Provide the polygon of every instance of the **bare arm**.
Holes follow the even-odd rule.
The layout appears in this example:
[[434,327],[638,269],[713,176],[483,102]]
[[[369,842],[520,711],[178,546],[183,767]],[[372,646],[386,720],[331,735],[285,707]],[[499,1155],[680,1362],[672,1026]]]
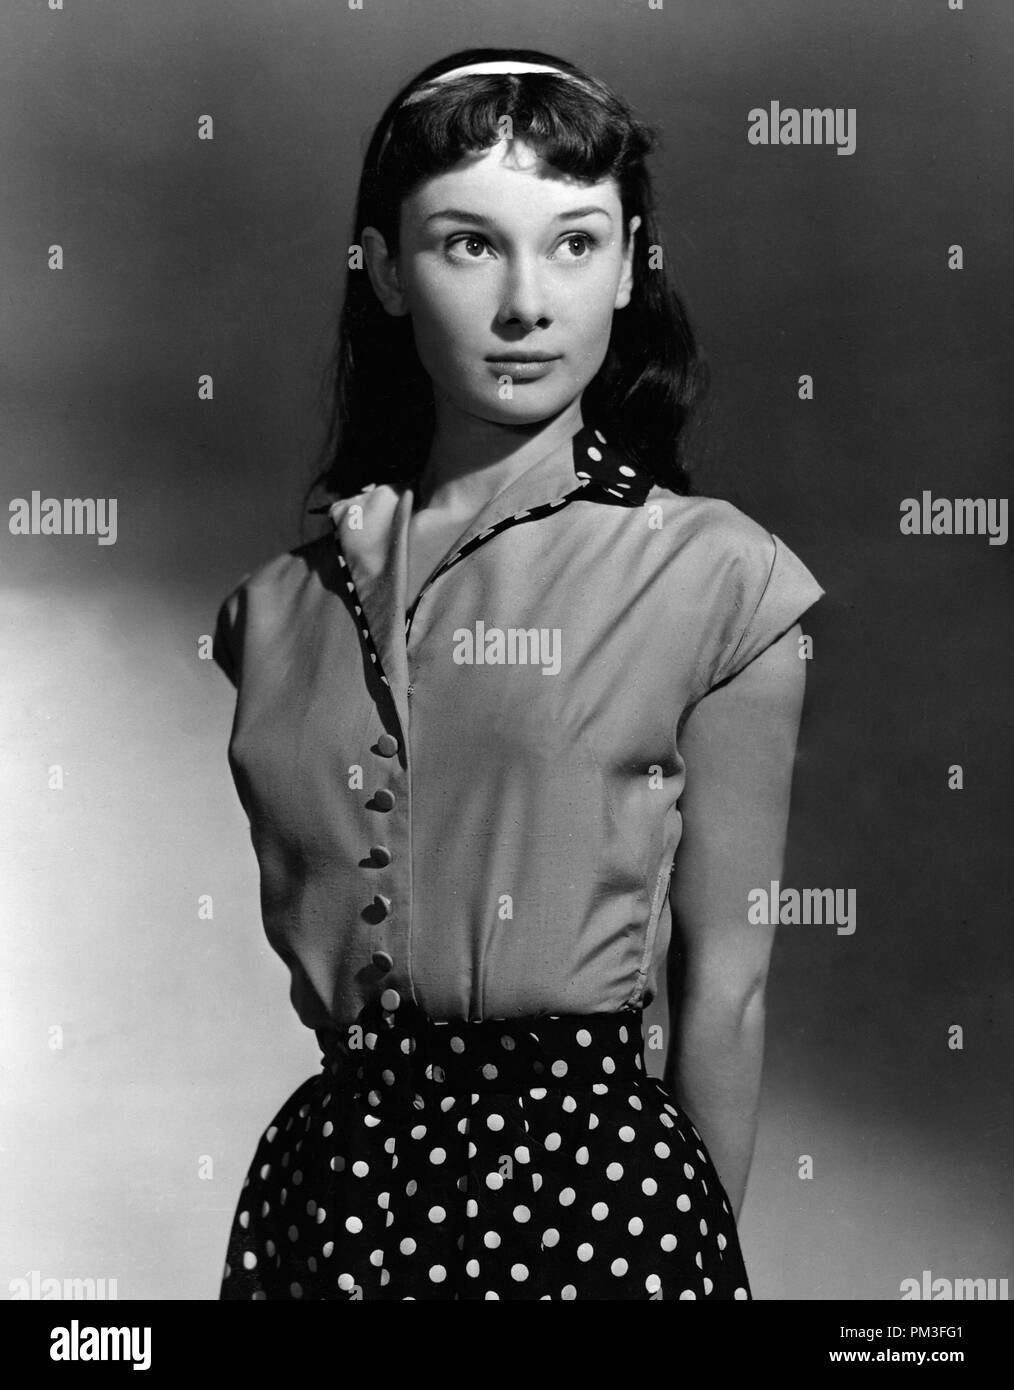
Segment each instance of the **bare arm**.
[[755,1138],[764,1042],[764,996],[774,928],[747,922],[748,892],[781,877],[794,761],[805,686],[805,662],[798,656],[798,623],[728,682],[705,696],[686,719],[679,746],[688,771],[680,807],[685,821],[670,892],[674,925],[669,970],[670,1039],[663,1079],[702,1135],[738,1219],[743,1201]]

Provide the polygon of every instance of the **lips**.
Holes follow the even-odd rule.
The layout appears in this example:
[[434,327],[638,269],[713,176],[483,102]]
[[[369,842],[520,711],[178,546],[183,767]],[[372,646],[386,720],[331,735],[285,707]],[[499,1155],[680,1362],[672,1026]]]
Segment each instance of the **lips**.
[[538,363],[559,360],[559,355],[547,353],[529,353],[525,354],[515,353],[505,353],[503,354],[491,354],[486,357],[487,362],[510,364]]

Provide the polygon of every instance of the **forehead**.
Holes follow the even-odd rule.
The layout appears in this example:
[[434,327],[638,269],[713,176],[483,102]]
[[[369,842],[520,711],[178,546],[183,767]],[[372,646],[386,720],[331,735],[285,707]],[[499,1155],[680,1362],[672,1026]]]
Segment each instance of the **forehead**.
[[406,218],[420,221],[445,208],[510,215],[513,221],[524,221],[551,217],[568,208],[595,203],[617,216],[621,210],[619,190],[614,178],[592,181],[567,174],[547,163],[535,150],[518,140],[504,140],[489,149],[466,157],[450,169],[425,180],[405,198],[402,211]]

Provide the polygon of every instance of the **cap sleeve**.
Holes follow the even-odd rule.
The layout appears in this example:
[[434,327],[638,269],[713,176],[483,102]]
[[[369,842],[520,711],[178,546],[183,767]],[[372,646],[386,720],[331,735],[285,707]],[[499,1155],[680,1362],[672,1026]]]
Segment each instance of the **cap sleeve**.
[[735,625],[732,636],[712,673],[709,689],[735,675],[792,627],[805,612],[824,595],[825,591],[795,553],[773,533],[764,531],[762,541],[742,558],[746,568],[742,589],[744,619]]
[[214,632],[212,653],[213,659],[234,686],[238,687],[239,660],[241,653],[239,621],[240,590],[236,589],[228,595],[219,608]]

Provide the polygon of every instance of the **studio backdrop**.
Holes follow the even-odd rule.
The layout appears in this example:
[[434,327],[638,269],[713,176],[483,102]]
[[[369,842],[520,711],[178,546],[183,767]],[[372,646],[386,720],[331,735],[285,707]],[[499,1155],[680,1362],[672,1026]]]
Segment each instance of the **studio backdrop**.
[[[1005,1280],[1011,1271],[1011,580],[1007,515],[1010,416],[1012,9],[940,0],[551,0],[385,0],[351,7],[328,0],[111,0],[99,5],[8,6],[0,49],[3,315],[3,766],[0,973],[0,1298],[38,1297],[45,1281],[104,1280],[108,1297],[215,1299],[231,1217],[254,1142],[273,1110],[320,1062],[315,1040],[288,1005],[288,974],[261,931],[257,864],[226,760],[235,693],[211,659],[210,637],[220,600],[246,573],[328,528],[303,510],[323,426],[319,384],[331,351],[365,141],[390,95],[425,63],[466,45],[538,46],[602,75],[660,132],[656,177],[667,257],[711,366],[714,381],[697,441],[697,490],[728,499],[783,538],[815,573],[827,596],[802,622],[811,647],[783,888],[831,890],[841,917],[779,926],[769,984],[767,1054],[758,1141],[740,1233],[758,1299],[901,1299],[929,1278]],[[45,529],[46,499],[80,499],[95,525]],[[669,1026],[662,996],[647,1021]]]

